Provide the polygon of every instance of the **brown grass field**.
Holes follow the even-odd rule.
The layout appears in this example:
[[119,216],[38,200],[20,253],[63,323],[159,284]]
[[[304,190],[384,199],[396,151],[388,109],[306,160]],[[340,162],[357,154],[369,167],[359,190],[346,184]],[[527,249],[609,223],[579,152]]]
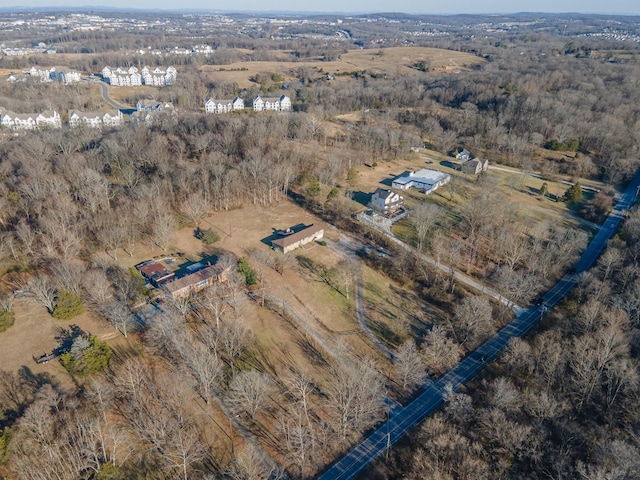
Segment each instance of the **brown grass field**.
[[249,79],[254,75],[263,72],[280,73],[287,82],[293,80],[295,71],[301,67],[310,67],[316,69],[319,75],[326,73],[337,75],[343,73],[365,71],[376,74],[384,73],[390,76],[398,76],[415,75],[423,73],[410,66],[419,61],[427,61],[432,69],[439,71],[459,71],[484,62],[478,57],[468,53],[425,47],[393,47],[378,50],[372,49],[351,50],[341,56],[340,60],[325,62],[319,60],[295,62],[287,61],[259,61],[241,62],[220,66],[214,66],[208,65],[201,67],[201,72],[205,73],[211,79],[235,82],[243,89],[253,85]]

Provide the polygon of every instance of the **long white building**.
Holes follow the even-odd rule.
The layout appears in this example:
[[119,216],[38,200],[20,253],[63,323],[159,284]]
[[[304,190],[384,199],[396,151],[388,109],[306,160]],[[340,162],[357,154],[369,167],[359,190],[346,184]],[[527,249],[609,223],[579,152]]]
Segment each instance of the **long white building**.
[[10,130],[32,130],[46,128],[61,128],[61,118],[57,111],[46,111],[39,113],[16,114],[15,112],[9,111],[3,108],[0,108],[0,126],[4,127]]
[[423,190],[425,194],[428,194],[436,190],[436,189],[449,183],[451,179],[450,175],[439,171],[425,168],[418,171],[413,171],[392,181],[393,188],[404,190],[414,187]]
[[102,76],[105,81],[111,85],[116,86],[137,86],[141,85],[160,86],[172,85],[176,81],[177,75],[177,70],[171,66],[165,69],[157,68],[144,67],[140,73],[136,67],[130,67],[127,69],[119,68],[113,69],[109,66],[105,66],[102,71]]

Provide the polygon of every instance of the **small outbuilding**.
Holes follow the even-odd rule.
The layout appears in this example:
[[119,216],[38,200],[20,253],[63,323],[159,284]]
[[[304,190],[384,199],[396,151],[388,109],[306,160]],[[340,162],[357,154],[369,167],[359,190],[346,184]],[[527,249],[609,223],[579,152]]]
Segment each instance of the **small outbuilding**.
[[158,262],[152,260],[136,265],[137,270],[142,274],[144,278],[151,282],[156,287],[160,287],[162,284],[171,280],[175,277],[175,273],[169,270]]

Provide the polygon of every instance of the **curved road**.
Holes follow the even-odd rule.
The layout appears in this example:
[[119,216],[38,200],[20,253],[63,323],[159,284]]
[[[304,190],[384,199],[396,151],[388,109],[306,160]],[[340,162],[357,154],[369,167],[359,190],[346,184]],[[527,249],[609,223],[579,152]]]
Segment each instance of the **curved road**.
[[126,114],[130,114],[131,112],[135,111],[135,108],[122,105],[116,102],[109,96],[108,89],[108,84],[96,78],[88,78],[87,81],[91,83],[99,85],[101,87],[103,99],[110,105]]
[[617,229],[624,218],[626,211],[631,207],[640,188],[640,169],[621,197],[616,206],[589,245],[575,266],[575,274],[567,274],[543,296],[544,307],[532,307],[526,310],[513,321],[463,360],[437,382],[427,385],[424,392],[407,406],[392,412],[391,418],[321,475],[318,480],[344,480],[353,479],[370,463],[404,435],[408,430],[434,412],[446,399],[446,392],[455,391],[462,385],[470,380],[506,347],[512,338],[522,336],[540,321],[546,309],[555,306],[577,283],[579,274],[591,267]]

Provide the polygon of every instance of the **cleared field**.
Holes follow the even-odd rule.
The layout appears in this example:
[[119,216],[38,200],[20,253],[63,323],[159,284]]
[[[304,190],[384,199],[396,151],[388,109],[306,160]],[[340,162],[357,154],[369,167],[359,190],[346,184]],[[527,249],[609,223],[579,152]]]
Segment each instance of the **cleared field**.
[[[561,183],[525,175],[518,171],[492,170],[488,171],[488,185],[480,187],[473,176],[463,174],[447,165],[456,159],[431,151],[426,150],[407,159],[396,159],[386,162],[381,162],[374,168],[363,166],[358,169],[358,189],[361,193],[355,198],[362,199],[360,206],[364,209],[370,194],[377,188],[390,188],[392,180],[406,172],[426,168],[439,170],[452,175],[453,190],[447,187],[438,190],[428,197],[413,189],[402,192],[410,207],[416,202],[426,200],[438,203],[447,209],[463,203],[480,188],[494,188],[494,198],[499,198],[519,209],[526,217],[536,222],[545,218],[550,218],[570,226],[589,226],[574,214],[564,202],[557,202],[551,199],[561,197],[569,186]],[[545,198],[540,196],[539,191],[542,183],[547,183],[549,195]]]
[[317,60],[296,62],[286,61],[260,61],[238,62],[221,66],[213,66],[209,65],[201,67],[201,71],[213,79],[237,83],[239,87],[246,88],[254,85],[249,78],[261,72],[270,72],[282,74],[286,82],[294,79],[296,70],[302,67],[314,68],[319,75],[327,73],[337,76],[344,73],[365,71],[375,74],[385,74],[392,77],[421,74],[423,72],[411,67],[418,62],[426,62],[432,70],[443,71],[457,71],[468,68],[485,62],[480,58],[468,53],[424,47],[394,47],[377,50],[371,49],[351,50],[343,55],[336,61],[325,62]]
[[6,331],[0,334],[0,369],[12,372],[16,372],[24,368],[36,374],[48,373],[55,376],[57,380],[64,382],[70,382],[70,378],[59,362],[55,360],[45,364],[36,364],[33,358],[46,353],[59,346],[56,337],[64,329],[68,330],[71,325],[76,325],[86,333],[94,334],[108,342],[112,347],[125,341],[105,322],[94,317],[89,311],[69,321],[57,320],[50,316],[42,306],[31,300],[20,300],[15,302],[13,309],[15,313],[15,324]]

